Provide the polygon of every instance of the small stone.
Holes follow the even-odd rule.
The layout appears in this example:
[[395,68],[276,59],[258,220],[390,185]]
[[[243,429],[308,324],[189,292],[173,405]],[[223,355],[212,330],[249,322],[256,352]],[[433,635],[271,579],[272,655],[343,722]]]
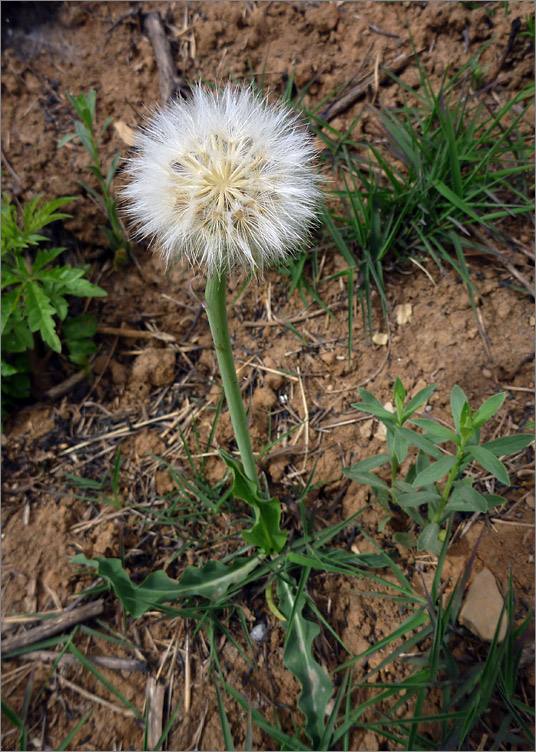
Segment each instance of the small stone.
[[398,325],[405,325],[411,320],[412,316],[412,304],[408,303],[404,304],[396,305],[395,312],[396,320]]
[[327,351],[329,352],[324,352],[320,354],[320,357],[322,361],[328,365],[331,365],[335,362],[336,358],[336,353],[332,351]]
[[[503,599],[493,575],[489,569],[484,568],[474,579],[465,597],[464,603],[459,616],[459,622],[483,640],[492,641],[503,609]],[[503,613],[500,626],[498,640],[502,641],[506,634],[506,620]]]
[[490,370],[486,368],[483,368],[482,371],[482,375],[486,378],[491,378],[492,376],[492,374]]
[[381,346],[386,346],[388,342],[389,338],[387,333],[377,332],[372,336],[372,340],[374,344]]
[[363,422],[360,426],[358,430],[360,435],[363,439],[370,439],[372,435],[373,425],[373,419],[368,419]]
[[260,622],[254,626],[250,633],[251,639],[256,642],[262,642],[266,639],[268,632],[267,626],[264,622]]
[[136,141],[136,136],[135,131],[123,121],[119,120],[114,122],[114,128],[117,134],[124,144],[130,147],[134,146]]

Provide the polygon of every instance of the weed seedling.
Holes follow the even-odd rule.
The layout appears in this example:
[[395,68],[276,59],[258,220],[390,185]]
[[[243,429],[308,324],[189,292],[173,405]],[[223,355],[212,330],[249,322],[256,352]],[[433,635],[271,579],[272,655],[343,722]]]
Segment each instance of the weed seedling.
[[35,334],[39,335],[41,342],[58,354],[62,351],[62,337],[67,347],[71,361],[79,365],[86,365],[89,357],[95,350],[93,339],[97,324],[91,315],[69,316],[69,297],[102,297],[107,293],[86,278],[87,268],[58,264],[58,258],[66,249],[62,247],[46,247],[47,238],[41,231],[51,223],[71,216],[59,210],[73,201],[73,197],[63,197],[47,201],[38,195],[22,207],[20,213],[7,196],[2,199],[2,317],[1,326],[2,348],[2,391],[7,399],[20,399],[29,396],[31,371],[29,355],[36,347]]
[[[490,398],[477,410],[472,409],[465,394],[458,385],[453,388],[450,399],[453,428],[448,428],[437,421],[416,415],[434,391],[434,386],[426,387],[410,400],[401,381],[397,378],[393,392],[394,411],[388,410],[368,390],[360,389],[361,402],[352,405],[358,410],[379,419],[386,429],[387,453],[365,459],[344,470],[345,474],[354,481],[368,485],[387,512],[383,525],[391,518],[394,507],[402,509],[413,521],[420,532],[417,543],[420,548],[438,555],[447,534],[447,521],[457,512],[487,512],[492,508],[505,502],[502,496],[478,490],[471,469],[474,464],[483,468],[505,487],[510,484],[508,472],[500,458],[521,451],[534,440],[533,434],[518,434],[482,443],[480,431],[502,406],[506,395],[499,393]],[[411,449],[418,452],[401,478],[402,467]],[[389,466],[390,477],[385,481],[371,470]],[[408,542],[408,535],[399,536],[400,542]]]
[[115,455],[111,473],[98,480],[67,474],[66,478],[78,492],[76,496],[79,500],[98,505],[103,504],[111,507],[115,509],[120,509],[123,505],[120,485],[121,477],[121,457],[120,450],[117,449]]
[[112,122],[112,118],[108,117],[99,130],[96,123],[96,91],[92,89],[87,94],[67,95],[68,100],[79,119],[75,121],[75,132],[68,134],[61,138],[58,145],[63,146],[73,139],[78,138],[91,158],[90,170],[97,182],[98,191],[85,182],[81,181],[81,185],[106,217],[109,225],[103,228],[110,247],[114,254],[114,265],[120,265],[126,261],[130,250],[130,246],[127,234],[118,212],[117,203],[112,193],[112,184],[120,162],[120,154],[116,153],[107,167],[103,164],[99,148],[99,141],[104,135]]

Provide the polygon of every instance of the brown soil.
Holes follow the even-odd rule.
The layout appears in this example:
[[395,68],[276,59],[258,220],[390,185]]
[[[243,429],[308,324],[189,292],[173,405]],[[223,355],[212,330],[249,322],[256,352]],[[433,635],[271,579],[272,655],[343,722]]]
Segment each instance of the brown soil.
[[[65,609],[92,580],[68,562],[72,554],[117,556],[126,551],[141,574],[170,565],[180,533],[166,528],[147,532],[131,505],[156,502],[173,489],[173,480],[155,456],[189,472],[179,429],[193,442],[195,425],[211,483],[224,474],[216,449],[233,443],[230,422],[224,411],[208,453],[204,449],[220,394],[208,327],[202,308],[203,279],[181,266],[166,273],[144,247],[136,249],[137,263],[116,272],[99,228],[103,221],[90,201],[81,199],[72,205],[73,218],[67,224],[70,261],[92,263],[93,278],[109,292],[97,310],[101,325],[164,333],[176,339],[133,339],[101,334],[92,379],[53,403],[38,396],[74,371],[67,362],[41,361],[35,388],[38,400],[7,421],[4,438],[3,614]],[[359,74],[410,50],[410,37],[435,83],[449,66],[458,67],[489,41],[479,63],[488,76],[494,75],[506,47],[513,18],[532,13],[531,3],[474,7],[459,3],[254,3],[125,3],[13,4],[4,15],[2,131],[5,190],[23,201],[42,191],[49,197],[80,193],[78,181],[87,178],[87,157],[75,142],[59,150],[56,141],[71,129],[71,114],[65,94],[96,88],[100,123],[108,116],[133,128],[159,96],[158,73],[151,44],[142,29],[142,14],[157,9],[165,16],[178,69],[188,79],[239,79],[262,73],[277,92],[293,70],[298,87],[314,80],[307,97],[316,103]],[[291,518],[295,485],[303,484],[316,463],[316,487],[307,502],[319,524],[334,522],[364,508],[361,524],[380,544],[393,548],[390,528],[378,533],[379,510],[371,504],[368,490],[342,480],[341,467],[382,450],[384,441],[375,422],[360,419],[351,406],[363,384],[385,403],[397,375],[412,393],[432,382],[439,388],[431,401],[432,416],[448,421],[448,392],[458,382],[475,404],[503,388],[508,396],[493,430],[504,435],[521,429],[533,415],[532,312],[508,271],[493,263],[473,262],[472,269],[480,295],[481,332],[459,278],[428,263],[425,269],[393,269],[386,279],[390,311],[387,346],[374,346],[356,309],[353,356],[347,354],[346,292],[337,279],[322,283],[319,291],[333,315],[305,308],[297,293],[289,299],[287,282],[272,272],[249,288],[232,307],[231,325],[256,450],[308,417],[308,428],[268,455],[263,468]],[[95,710],[74,741],[75,749],[143,749],[143,725],[117,711],[119,703],[86,669],[67,667],[51,677],[50,666],[37,662],[4,664],[4,697],[19,712],[30,681],[38,701],[30,704],[29,724],[31,749],[56,748],[87,709]],[[169,708],[183,705],[187,643],[191,646],[191,711],[179,712],[166,746],[171,750],[224,748],[206,645],[186,620],[148,616],[132,624],[109,594],[102,620],[116,633],[128,637],[156,675],[161,661]],[[461,522],[448,561],[452,578],[460,574],[482,530],[475,569],[489,567],[503,588],[511,569],[522,614],[534,602],[532,476],[526,465],[513,467],[508,509],[495,521]],[[250,605],[251,625],[264,617],[271,628],[252,672],[229,640],[221,644],[221,664],[232,682],[267,714],[275,700],[289,729],[296,718],[297,684],[282,665],[283,633],[256,595]],[[315,598],[351,651],[358,653],[389,633],[402,620],[398,604],[360,595],[361,585],[324,576],[312,580]],[[122,456],[121,493],[125,509],[98,508],[75,498],[66,473],[101,479],[108,472],[117,446]],[[531,79],[534,60],[520,37],[494,78],[494,93],[501,103]],[[339,128],[363,110],[355,135],[375,138],[375,121],[366,108],[367,101],[385,107],[401,102],[401,89],[391,84],[367,91],[366,99],[332,123]],[[142,711],[147,676],[101,669],[106,678]],[[136,654],[84,636],[78,644],[82,651],[133,658]],[[207,534],[205,558],[234,527],[225,514]],[[247,719],[229,702],[228,710],[236,745],[243,744]],[[373,734],[358,733],[351,739],[353,749],[378,749],[382,742]],[[103,156],[128,149],[112,127],[105,137]],[[61,683],[61,677],[117,706],[114,712]],[[320,660],[335,669],[333,645],[322,637],[317,646]],[[429,576],[433,565],[415,561],[400,547],[408,567]],[[324,259],[325,278],[342,264],[330,249]],[[395,312],[398,304],[412,305],[408,323],[397,324]],[[531,229],[519,221],[512,230],[530,248]],[[16,732],[4,725],[3,749],[16,749]],[[418,87],[416,66],[408,66],[401,76],[409,86]],[[190,553],[174,560],[168,572],[175,577],[191,558]],[[355,531],[348,544],[367,552],[367,542]],[[301,339],[279,322],[296,317]],[[266,748],[267,738],[254,729],[254,748]],[[243,279],[232,280],[230,295],[239,295]]]

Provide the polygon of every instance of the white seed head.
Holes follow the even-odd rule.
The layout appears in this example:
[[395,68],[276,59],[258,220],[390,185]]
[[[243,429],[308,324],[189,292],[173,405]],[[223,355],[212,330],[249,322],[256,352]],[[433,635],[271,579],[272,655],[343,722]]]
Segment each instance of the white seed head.
[[296,116],[286,106],[270,104],[251,89],[228,85],[219,91],[210,91],[196,85],[189,100],[177,100],[154,114],[137,137],[138,152],[128,163],[129,184],[123,191],[129,215],[137,226],[138,236],[154,239],[166,262],[184,257],[212,272],[226,271],[238,265],[258,269],[284,258],[303,241],[314,218],[320,195],[314,163],[315,150],[311,138],[301,126]]

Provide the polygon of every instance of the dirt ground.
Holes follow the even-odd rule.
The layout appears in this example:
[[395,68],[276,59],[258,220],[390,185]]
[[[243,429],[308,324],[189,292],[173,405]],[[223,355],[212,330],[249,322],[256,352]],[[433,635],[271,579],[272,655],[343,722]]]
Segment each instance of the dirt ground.
[[[207,439],[220,395],[208,325],[202,309],[203,279],[183,266],[166,271],[144,247],[135,248],[137,262],[116,271],[100,230],[103,220],[88,199],[75,202],[62,244],[69,246],[68,261],[91,263],[93,278],[109,295],[95,307],[101,326],[142,330],[140,338],[101,334],[92,376],[54,401],[43,394],[75,372],[69,361],[42,357],[34,384],[35,402],[7,420],[3,437],[3,616],[66,608],[91,581],[68,561],[74,553],[114,556],[138,550],[141,574],[173,560],[172,535],[164,528],[147,542],[132,503],[159,503],[173,488],[172,479],[155,456],[188,471],[180,431]],[[276,92],[293,71],[298,88],[313,80],[308,92],[309,103],[329,99],[337,87],[411,49],[413,43],[433,81],[438,82],[448,66],[456,68],[484,45],[481,61],[500,104],[532,79],[534,59],[521,37],[505,57],[512,21],[532,13],[531,3],[303,2],[82,3],[5,3],[3,15],[2,132],[3,189],[23,202],[40,191],[49,197],[82,193],[77,181],[87,179],[87,157],[75,141],[58,150],[58,139],[71,130],[72,116],[65,94],[96,88],[98,117],[135,127],[159,97],[159,79],[153,48],[143,29],[144,13],[158,9],[165,19],[179,75],[188,80],[239,80],[262,74]],[[342,466],[380,451],[384,440],[376,425],[350,408],[363,384],[385,403],[398,375],[410,392],[436,382],[431,415],[447,421],[449,391],[457,382],[475,404],[501,389],[508,395],[494,428],[496,434],[520,431],[533,417],[533,308],[507,270],[491,261],[470,263],[479,292],[480,330],[461,281],[452,273],[425,262],[424,268],[393,268],[386,277],[391,318],[377,327],[389,335],[386,346],[373,345],[356,308],[353,356],[347,355],[346,291],[337,279],[321,283],[319,291],[332,315],[287,293],[289,284],[273,272],[241,294],[242,279],[232,279],[230,296],[237,296],[230,321],[256,451],[306,418],[306,428],[267,455],[264,467],[274,493],[286,502],[315,466],[316,487],[307,501],[318,522],[332,523],[365,507],[360,521],[381,545],[393,547],[390,528],[378,533],[379,512],[370,502],[367,490],[341,478]],[[30,749],[55,749],[85,710],[96,709],[74,741],[78,750],[143,749],[143,726],[118,710],[117,701],[82,667],[61,669],[64,679],[50,679],[50,665],[37,661],[4,664],[4,698],[18,711],[29,681],[41,700],[30,708]],[[136,623],[125,620],[112,596],[107,595],[102,619],[113,632],[128,636],[155,675],[161,667],[169,708],[183,703],[186,651],[191,649],[191,708],[177,717],[167,749],[223,749],[223,742],[203,638],[190,641],[191,624],[150,615]],[[533,472],[527,464],[513,468],[508,508],[493,520],[462,521],[448,560],[453,576],[461,571],[482,530],[475,571],[488,566],[503,588],[511,568],[521,615],[534,605]],[[398,604],[361,597],[358,584],[324,576],[312,581],[319,608],[330,608],[330,622],[356,654],[390,632],[401,620]],[[283,632],[264,612],[262,597],[251,602],[251,625],[262,615],[270,624],[269,638],[259,649],[258,670],[251,676],[231,642],[221,645],[223,666],[261,710],[276,696],[280,708],[296,708],[297,685],[282,665]],[[66,473],[99,479],[109,470],[117,447],[121,448],[124,509],[98,508],[76,499]],[[139,708],[143,707],[148,675],[102,669],[104,675]],[[215,483],[223,473],[216,449],[232,443],[231,423],[224,411],[206,457],[208,478]],[[373,98],[377,106],[396,106],[403,95],[395,84],[381,85],[332,124],[345,125]],[[107,131],[102,154],[128,153],[118,126]],[[365,110],[355,129],[360,138],[376,138],[375,119]],[[379,749],[382,742],[371,733],[353,735],[352,749]],[[246,718],[229,706],[234,742],[242,745]],[[318,251],[327,278],[342,264],[329,247]],[[531,223],[517,222],[511,232],[530,250],[533,246]],[[332,644],[319,639],[319,658],[334,669]],[[16,733],[5,723],[1,747],[16,749]],[[418,87],[418,70],[411,64],[400,75],[411,87]],[[396,308],[409,303],[412,312],[405,324],[397,323]],[[184,556],[171,562],[167,573],[176,577],[187,562]],[[133,658],[126,650],[103,644],[99,652]],[[211,535],[224,533],[233,520],[224,519]],[[267,740],[256,730],[253,745],[262,749]],[[83,691],[97,695],[111,705],[96,705]],[[350,543],[368,551],[366,540],[358,538]],[[400,550],[412,572],[417,562]],[[301,337],[280,322],[292,320]]]

